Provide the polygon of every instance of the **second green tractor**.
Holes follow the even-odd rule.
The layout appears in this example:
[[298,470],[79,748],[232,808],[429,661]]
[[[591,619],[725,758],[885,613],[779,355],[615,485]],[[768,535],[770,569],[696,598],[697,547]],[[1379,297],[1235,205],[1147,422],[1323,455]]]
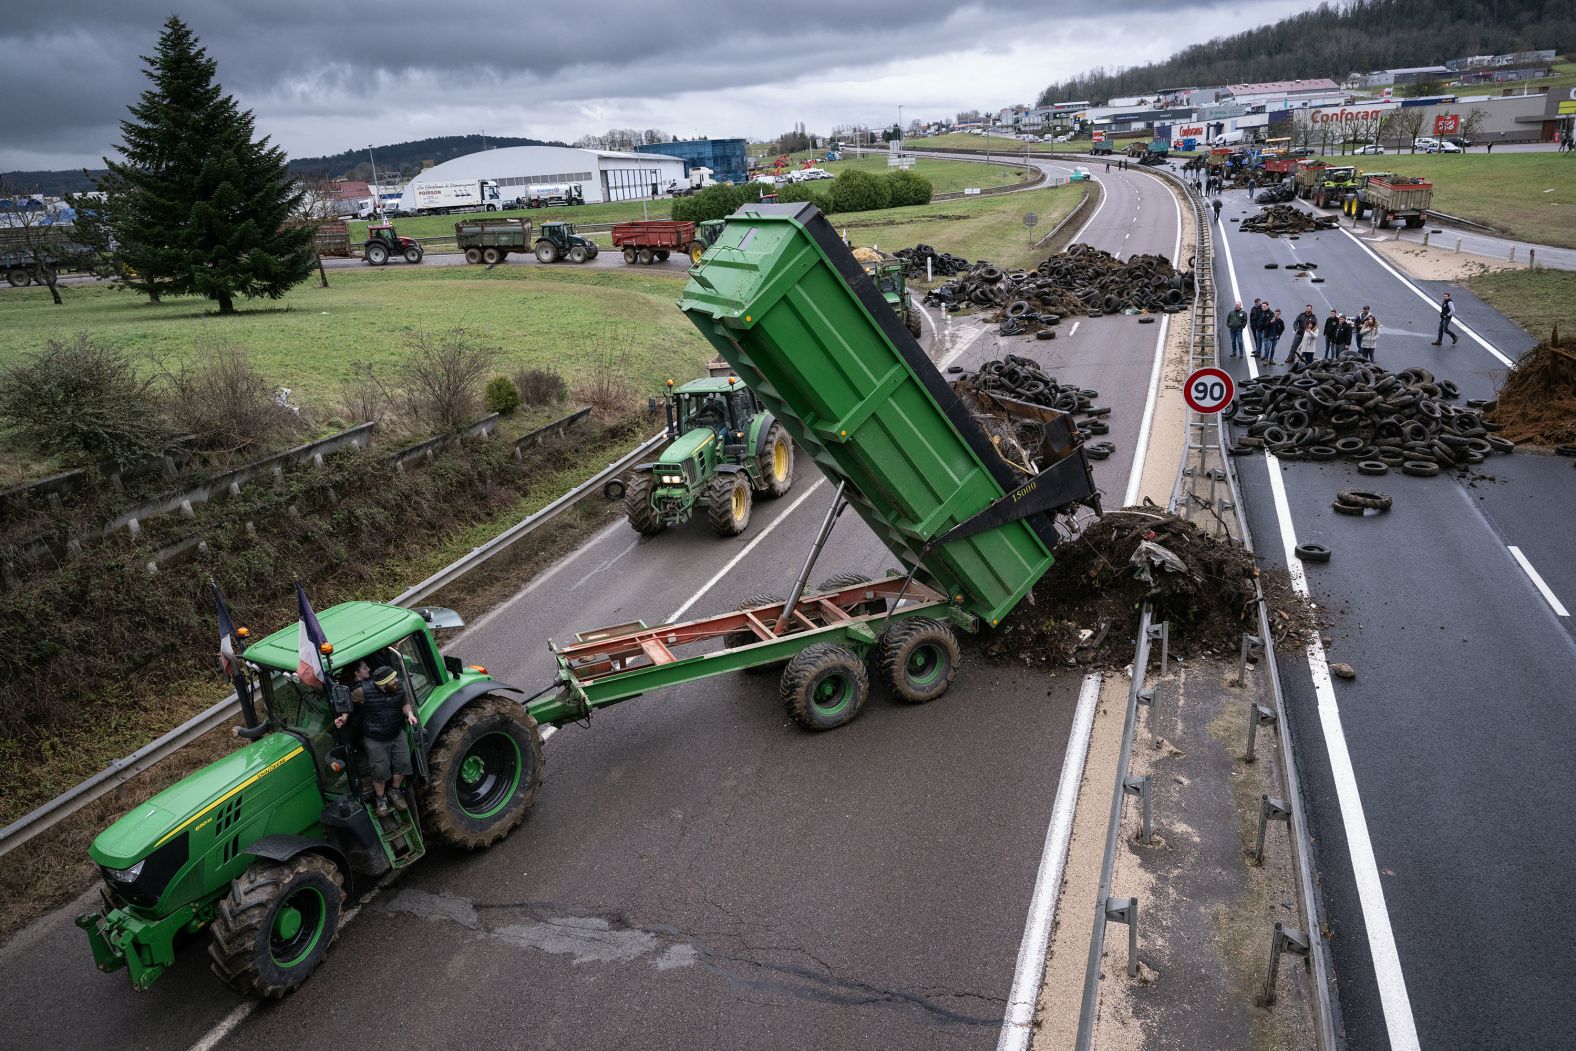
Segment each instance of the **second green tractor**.
[[656,461],[636,466],[625,492],[625,509],[631,527],[644,535],[654,535],[669,526],[682,524],[699,511],[718,535],[735,536],[747,530],[755,497],[776,498],[788,492],[794,480],[794,446],[787,432],[735,376],[723,374],[694,380],[676,386],[669,380],[666,396],[667,431],[670,442]]

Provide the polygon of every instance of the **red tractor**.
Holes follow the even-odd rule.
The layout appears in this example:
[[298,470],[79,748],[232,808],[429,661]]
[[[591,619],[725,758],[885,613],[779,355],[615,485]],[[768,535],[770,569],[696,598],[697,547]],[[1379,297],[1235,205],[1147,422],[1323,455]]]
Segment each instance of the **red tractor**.
[[363,253],[364,261],[377,267],[386,264],[392,256],[402,256],[407,263],[416,264],[422,262],[424,251],[420,244],[412,238],[398,236],[392,223],[369,226]]

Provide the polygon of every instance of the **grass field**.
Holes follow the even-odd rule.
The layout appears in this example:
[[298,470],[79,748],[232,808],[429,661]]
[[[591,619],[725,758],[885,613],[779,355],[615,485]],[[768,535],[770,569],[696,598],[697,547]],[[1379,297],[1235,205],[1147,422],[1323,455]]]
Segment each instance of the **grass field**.
[[993,155],[999,153],[1005,156],[1022,155],[1026,146],[1032,154],[1073,153],[1088,151],[1090,140],[1084,139],[1067,143],[1029,143],[999,135],[984,136],[961,132],[954,132],[905,141],[905,145],[917,149],[964,149],[984,151],[988,147]]
[[1499,97],[1505,88],[1514,88],[1519,92],[1524,86],[1529,93],[1543,93],[1576,87],[1576,62],[1559,62],[1553,64],[1554,76],[1527,81],[1503,84],[1475,85],[1466,86],[1455,90],[1461,98],[1485,96]]
[[614,270],[586,271],[521,266],[487,270],[470,267],[411,267],[330,272],[331,288],[303,283],[277,303],[247,302],[235,317],[218,318],[206,300],[178,299],[153,307],[138,296],[99,285],[65,286],[63,307],[49,306],[47,292],[32,288],[0,294],[0,369],[53,339],[83,332],[141,355],[177,360],[198,355],[206,345],[229,343],[246,347],[254,363],[272,382],[295,389],[294,399],[317,410],[319,419],[332,416],[354,360],[392,365],[405,354],[411,333],[464,327],[480,341],[499,348],[499,372],[538,366],[556,368],[572,381],[587,378],[604,352],[622,356],[620,370],[642,389],[657,387],[668,375],[698,373],[709,356],[707,344],[675,305],[683,278],[653,272]]
[[1576,272],[1549,270],[1507,270],[1478,275],[1468,280],[1467,285],[1474,293],[1493,306],[1538,340],[1546,340],[1556,325],[1568,332],[1576,330]]
[[1488,225],[1512,239],[1576,248],[1576,159],[1556,153],[1487,153],[1477,149],[1464,155],[1394,153],[1379,157],[1356,158],[1361,169],[1390,171],[1427,178],[1435,184],[1433,207],[1442,212]]

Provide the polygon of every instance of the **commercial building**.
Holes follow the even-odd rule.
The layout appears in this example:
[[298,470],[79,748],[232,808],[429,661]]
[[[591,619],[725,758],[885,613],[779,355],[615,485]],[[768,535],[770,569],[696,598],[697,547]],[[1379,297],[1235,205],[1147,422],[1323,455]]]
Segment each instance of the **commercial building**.
[[435,183],[488,181],[497,184],[500,200],[506,208],[535,188],[578,186],[584,201],[590,203],[648,198],[659,194],[675,182],[683,182],[686,172],[683,160],[656,152],[631,153],[562,147],[520,146],[478,152],[440,163],[413,178],[405,189],[401,211],[414,211],[418,187]]
[[713,180],[741,185],[749,180],[745,138],[698,139],[643,145],[637,148],[641,154],[658,155],[679,159],[685,165],[681,176],[686,176],[692,168],[702,167],[711,170]]
[[1244,105],[1265,104],[1269,109],[1292,108],[1339,103],[1345,97],[1342,89],[1328,78],[1237,84],[1228,85],[1220,93],[1222,100],[1228,99],[1235,103]]

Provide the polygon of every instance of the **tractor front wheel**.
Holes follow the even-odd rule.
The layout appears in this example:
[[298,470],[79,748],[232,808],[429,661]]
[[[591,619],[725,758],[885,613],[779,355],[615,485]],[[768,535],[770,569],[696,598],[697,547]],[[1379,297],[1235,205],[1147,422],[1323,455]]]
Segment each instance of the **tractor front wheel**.
[[716,474],[707,489],[708,509],[708,520],[713,530],[721,536],[737,536],[748,528],[752,507],[751,487],[746,474],[742,470]]
[[551,264],[558,262],[559,254],[557,247],[550,241],[543,240],[537,242],[535,246],[535,255],[539,262]]
[[571,248],[567,256],[571,262],[577,264],[585,263],[590,257],[588,251],[584,246],[576,245]]
[[626,516],[632,528],[643,535],[652,536],[662,531],[665,525],[652,507],[653,477],[649,471],[640,471],[632,476],[624,494]]
[[856,717],[868,696],[869,682],[864,660],[850,648],[832,643],[810,645],[788,661],[781,680],[781,694],[788,716],[805,729],[817,731],[829,730],[846,724]]
[[257,860],[231,884],[230,893],[219,902],[209,950],[212,971],[240,995],[278,999],[288,994],[305,981],[322,962],[335,939],[344,899],[343,876],[330,860],[315,854],[302,854],[285,863]]
[[908,704],[919,704],[935,700],[951,687],[960,658],[960,650],[956,635],[948,624],[929,617],[910,617],[893,626],[882,639],[878,657],[878,670],[880,679],[895,699]]
[[535,721],[522,705],[504,698],[486,695],[467,705],[443,730],[429,756],[430,779],[423,787],[422,806],[439,838],[452,846],[468,849],[484,848],[503,838],[519,824],[534,801],[543,762],[541,736]]
[[418,264],[422,262],[424,255],[424,250],[420,245],[414,245],[405,250],[404,255],[405,261],[409,264]]
[[772,499],[786,494],[792,486],[794,467],[794,447],[791,439],[779,423],[773,422],[767,433],[763,448],[757,458],[757,468],[762,498]]

